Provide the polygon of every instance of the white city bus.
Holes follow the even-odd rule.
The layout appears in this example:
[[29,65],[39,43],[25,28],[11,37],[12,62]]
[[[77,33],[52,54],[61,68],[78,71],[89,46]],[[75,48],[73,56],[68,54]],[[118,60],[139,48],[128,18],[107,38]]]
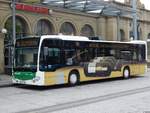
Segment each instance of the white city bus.
[[41,86],[46,86],[60,84],[66,84],[75,85],[81,82],[86,81],[96,80],[110,78],[118,77],[122,77],[127,78],[131,76],[143,76],[147,69],[147,62],[146,64],[147,56],[147,49],[146,42],[142,41],[121,42],[113,41],[90,40],[86,37],[78,36],[51,35],[50,35],[46,35],[38,38],[29,38],[17,39],[15,47],[15,56],[14,60],[15,64],[13,71],[13,78],[12,76],[13,83],[22,84],[36,85]]

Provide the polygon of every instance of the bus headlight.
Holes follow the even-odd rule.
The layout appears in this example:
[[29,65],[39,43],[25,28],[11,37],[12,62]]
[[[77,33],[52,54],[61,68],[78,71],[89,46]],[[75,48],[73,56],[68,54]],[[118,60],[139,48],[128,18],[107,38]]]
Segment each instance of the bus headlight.
[[37,76],[33,79],[33,82],[36,82],[40,80],[40,78],[41,77]]

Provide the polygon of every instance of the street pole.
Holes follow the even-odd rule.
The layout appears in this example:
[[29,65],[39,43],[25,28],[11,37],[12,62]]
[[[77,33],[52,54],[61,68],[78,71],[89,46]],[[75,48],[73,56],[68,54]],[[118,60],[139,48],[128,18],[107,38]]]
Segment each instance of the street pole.
[[15,6],[16,8],[15,0],[12,0],[12,11],[13,25],[13,46],[15,44],[16,34],[16,10]]
[[12,75],[13,73],[14,60],[15,54],[15,47],[16,33],[16,1],[14,0],[12,0],[12,19],[13,27],[12,25],[13,30],[13,34],[12,43],[12,57],[11,61],[12,59],[12,65],[11,63],[12,67],[11,65],[12,69]]
[[133,30],[134,38],[133,36],[134,40],[138,40],[137,37],[137,14],[136,9],[137,11],[136,6],[136,0],[132,0],[132,5],[133,19]]
[[120,36],[120,13],[118,13],[117,16],[117,40],[120,41],[121,41]]

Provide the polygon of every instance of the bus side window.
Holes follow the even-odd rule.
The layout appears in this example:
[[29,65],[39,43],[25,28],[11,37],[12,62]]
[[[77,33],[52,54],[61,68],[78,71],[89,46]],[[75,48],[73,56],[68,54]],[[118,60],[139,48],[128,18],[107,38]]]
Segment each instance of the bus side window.
[[118,59],[120,59],[120,50],[116,50],[115,58]]
[[83,49],[81,56],[82,61],[84,62],[88,62],[89,61],[88,56],[88,50],[87,49]]
[[139,46],[138,56],[138,60],[141,61],[145,61],[145,46],[141,45],[143,46]]
[[144,50],[143,53],[140,49],[139,51],[138,54],[138,61],[143,61],[144,59],[144,55],[143,57]]
[[140,53],[138,56],[138,60],[141,61],[142,61],[142,57]]
[[76,56],[75,49],[65,49],[64,52],[65,64],[69,65],[73,65],[74,61],[76,60]]
[[89,61],[93,59],[94,59],[95,55],[95,53],[94,48],[89,48],[88,51]]
[[132,56],[131,51],[121,51],[120,54],[120,59],[126,60],[127,61],[132,60]]
[[133,59],[134,61],[138,60],[137,56],[137,52],[134,51],[133,54]]

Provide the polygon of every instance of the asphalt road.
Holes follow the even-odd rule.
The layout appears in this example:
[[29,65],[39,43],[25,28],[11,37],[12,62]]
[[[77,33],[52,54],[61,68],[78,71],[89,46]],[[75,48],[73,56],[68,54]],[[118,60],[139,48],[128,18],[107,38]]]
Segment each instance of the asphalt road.
[[118,78],[120,79],[115,79],[103,80],[94,82],[82,83],[81,85],[74,87],[68,87],[63,85],[59,86],[47,87],[39,87],[19,85],[15,85],[7,87],[4,87],[0,88],[0,111],[3,113],[150,113],[150,72],[149,72],[143,77],[137,77],[125,80]]

